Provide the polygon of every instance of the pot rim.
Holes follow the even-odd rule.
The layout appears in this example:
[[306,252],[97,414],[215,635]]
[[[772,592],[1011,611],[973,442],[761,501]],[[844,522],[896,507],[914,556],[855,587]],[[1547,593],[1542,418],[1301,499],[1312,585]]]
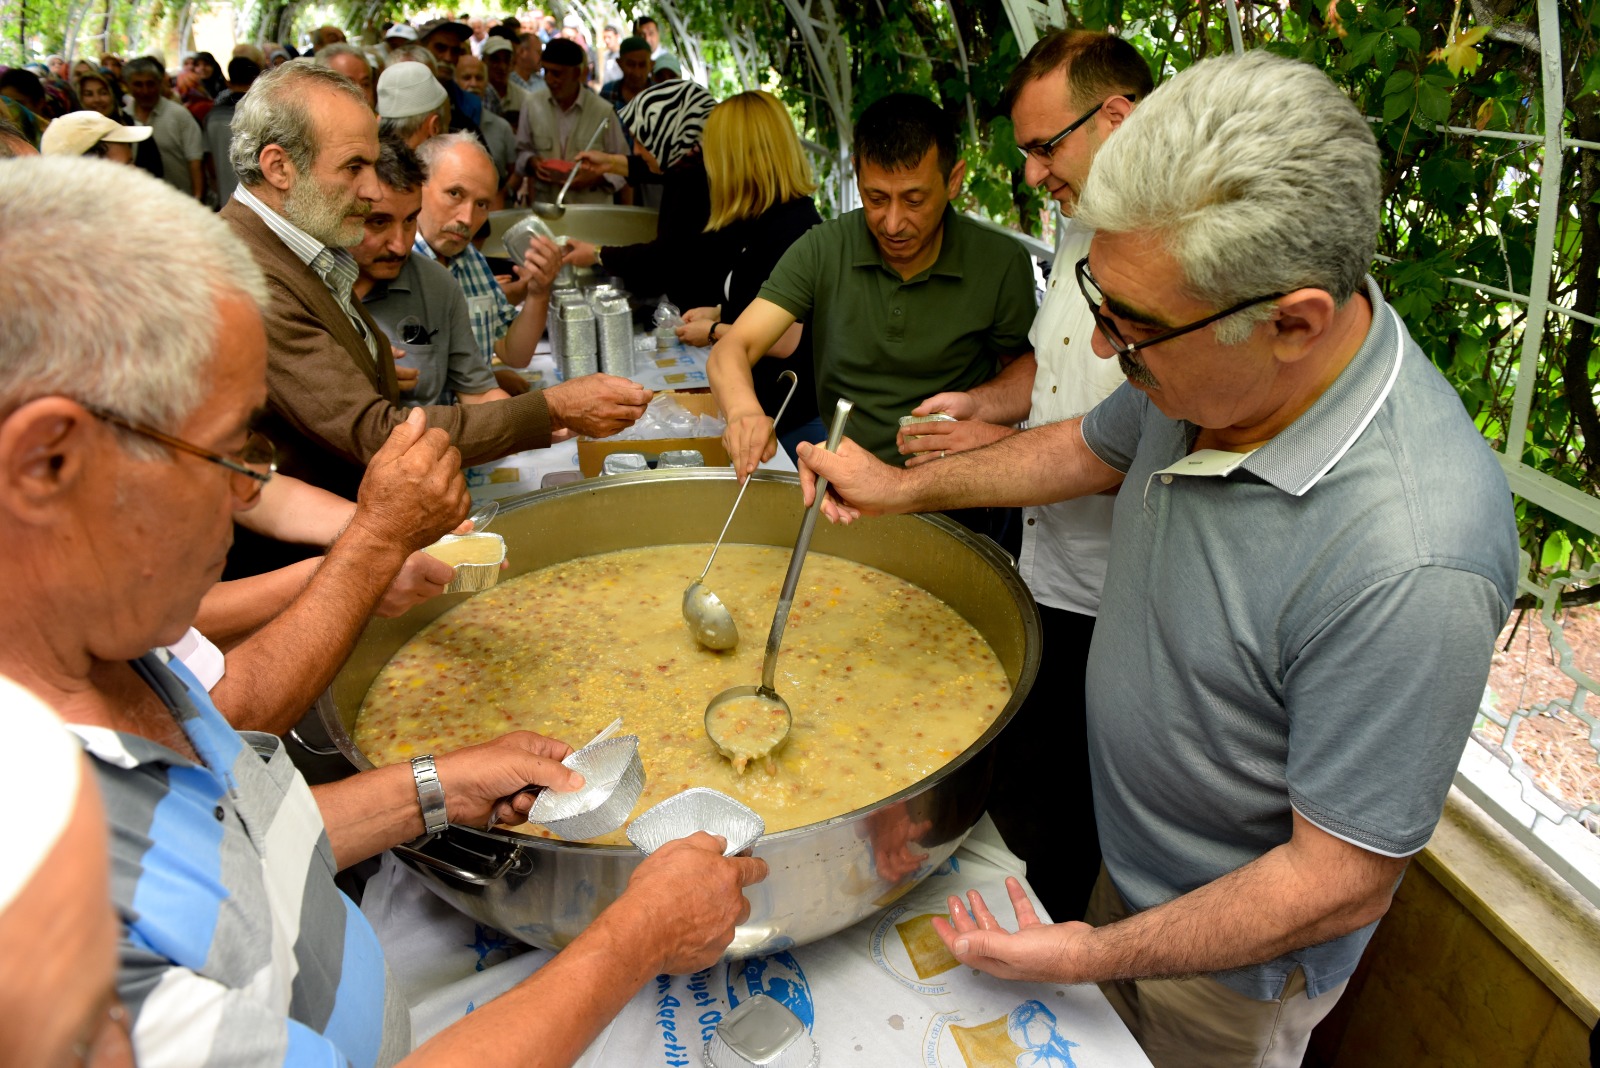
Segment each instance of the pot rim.
[[[929,523],[979,556],[997,574],[1021,612],[1024,632],[1023,658],[1008,701],[984,732],[957,756],[927,776],[871,804],[820,821],[762,835],[755,843],[782,842],[862,818],[927,790],[985,751],[1018,711],[1035,681],[1041,659],[1042,629],[1036,603],[1016,569],[1015,561],[990,538],[978,535],[940,513],[911,513],[900,518]],[[699,468],[670,469],[583,480],[500,499],[502,514],[552,500],[618,486],[667,480],[704,481],[735,479],[732,468]],[[637,854],[633,845],[600,845],[549,838],[499,827],[476,832],[524,846],[562,850],[579,849],[592,853]],[[360,770],[375,768],[350,738],[334,707],[330,689],[317,704],[325,730],[342,755]],[[750,476],[757,481],[800,485],[797,473],[759,470]]]

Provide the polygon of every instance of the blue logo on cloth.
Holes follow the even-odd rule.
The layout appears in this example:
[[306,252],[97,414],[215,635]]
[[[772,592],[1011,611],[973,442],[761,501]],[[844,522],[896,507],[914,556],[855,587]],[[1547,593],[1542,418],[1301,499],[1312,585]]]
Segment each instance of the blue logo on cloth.
[[474,970],[481,972],[489,966],[486,961],[491,954],[509,950],[516,944],[496,929],[475,923],[475,942],[466,945],[477,953],[477,959]]
[[728,971],[728,1000],[730,1009],[757,993],[764,994],[782,1003],[796,1015],[808,1030],[812,1029],[816,1017],[811,989],[799,962],[791,953],[784,951],[764,957],[749,959],[737,965],[730,963]]
[[1076,1068],[1069,1050],[1078,1045],[1065,1037],[1058,1029],[1056,1015],[1040,1001],[1030,1000],[1017,1006],[1007,1017],[1007,1032],[1010,1039],[1025,1052],[1015,1060],[1019,1068]]

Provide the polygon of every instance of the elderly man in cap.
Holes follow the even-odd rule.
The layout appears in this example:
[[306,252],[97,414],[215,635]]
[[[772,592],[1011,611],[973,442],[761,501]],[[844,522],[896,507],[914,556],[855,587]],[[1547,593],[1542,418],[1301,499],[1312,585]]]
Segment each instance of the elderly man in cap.
[[409,59],[402,54],[394,57],[378,79],[376,112],[380,119],[380,132],[385,136],[397,137],[414,148],[430,138],[449,131],[451,108],[448,93],[427,65]]
[[451,128],[477,130],[483,109],[481,100],[468,96],[455,82],[455,65],[461,57],[470,53],[466,43],[471,33],[470,27],[463,23],[446,19],[437,19],[424,24],[418,31],[420,45],[434,57],[436,64],[435,72],[449,94],[454,114]]
[[125,126],[106,116],[94,111],[81,111],[62,116],[48,126],[41,139],[40,150],[42,155],[93,156],[131,165],[135,162],[132,146],[149,138],[154,130],[147,126]]
[[418,43],[418,35],[416,29],[408,23],[401,22],[391,25],[385,33],[384,42],[385,47],[391,51],[409,45]]
[[491,35],[485,43],[482,54],[489,88],[498,104],[498,113],[507,117],[509,122],[515,123],[520,120],[520,114],[529,92],[511,80],[516,45],[504,36]]
[[[222,213],[274,283],[266,317],[271,346],[268,425],[277,440],[286,472],[352,500],[366,464],[382,446],[394,426],[406,420],[390,342],[351,294],[359,269],[346,249],[360,242],[363,222],[380,193],[373,170],[378,151],[377,122],[357,88],[337,72],[298,62],[261,76],[235,115],[232,158],[241,186]],[[552,433],[564,429],[595,435],[611,434],[639,418],[650,393],[621,378],[585,376],[491,405],[426,407],[428,424],[444,429],[469,465],[549,443]],[[304,554],[302,550],[242,537],[236,568],[251,573],[290,563]]]
[[377,111],[377,97],[375,79],[371,61],[361,49],[341,41],[327,44],[319,48],[315,54],[315,62],[322,66],[338,71],[357,85],[366,97],[373,110]]
[[[532,199],[553,203],[581,151],[594,147],[615,155],[627,155],[630,147],[613,108],[583,83],[586,61],[582,48],[574,42],[559,37],[544,48],[545,84],[531,93],[520,115],[517,142],[517,172],[533,178]],[[567,203],[609,203],[626,182],[621,175],[595,172],[585,168],[574,177],[566,195]],[[603,129],[595,144],[590,144],[591,136]]]
[[[180,636],[221,567],[235,515],[272,475],[268,457],[251,445],[252,414],[266,401],[265,279],[243,244],[209,213],[134,169],[84,161],[26,160],[0,167],[0,295],[10,327],[0,339],[0,533],[6,545],[0,576],[17,610],[0,619],[0,669],[56,709],[88,749],[111,826],[112,898],[121,920],[117,986],[139,1063],[392,1065],[411,1054],[410,1018],[370,924],[334,884],[335,871],[443,826],[519,818],[529,806],[528,784],[569,791],[582,780],[559,763],[568,745],[527,732],[308,788],[275,736],[230,729],[191,673],[161,649]],[[503,1064],[572,1063],[616,1011],[658,971],[689,972],[716,962],[749,908],[741,889],[766,875],[762,860],[722,857],[723,840],[700,834],[668,845],[640,864],[621,897],[535,975],[429,1040],[412,1063],[483,1063],[488,1047]],[[437,536],[465,512],[465,490],[447,437],[414,421],[398,427],[376,461],[394,481],[453,482],[453,495],[436,483],[345,532],[378,554]],[[88,966],[70,1021],[89,1038],[95,1013],[78,1010],[104,996]],[[61,294],[77,294],[82,315],[59,315]],[[198,283],[172,290],[152,282],[181,273]],[[49,210],[61,196],[80,206],[71,214]]]
[[1020,930],[1007,932],[975,893],[935,925],[960,962],[1000,976],[1064,982],[1099,981],[1157,1066],[1299,1065],[1311,1030],[1342,993],[1410,858],[1429,841],[1479,706],[1494,641],[1515,595],[1518,540],[1506,478],[1459,399],[1366,274],[1374,253],[1382,196],[1380,153],[1362,113],[1317,69],[1259,51],[1197,63],[1151,94],[1095,156],[1075,216],[1095,234],[1073,272],[1096,322],[1095,352],[1117,360],[1128,381],[1091,412],[916,468],[890,468],[847,443],[835,457],[801,445],[808,495],[812,469],[833,480],[832,517],[994,502],[1034,505],[1120,486],[1086,686],[1095,807],[1105,866],[1085,923],[1040,924],[1019,885],[1009,887]]

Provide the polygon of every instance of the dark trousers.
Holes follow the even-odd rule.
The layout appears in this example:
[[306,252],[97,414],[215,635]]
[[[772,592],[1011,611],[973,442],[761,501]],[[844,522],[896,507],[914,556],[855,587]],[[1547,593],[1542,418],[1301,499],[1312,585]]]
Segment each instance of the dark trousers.
[[1101,857],[1095,821],[1086,742],[1085,667],[1095,621],[1094,617],[1039,605],[1043,635],[1040,671],[1022,707],[997,740],[996,761],[988,809],[1008,847],[1028,864],[1027,881],[1054,921],[1081,920],[1100,869]]

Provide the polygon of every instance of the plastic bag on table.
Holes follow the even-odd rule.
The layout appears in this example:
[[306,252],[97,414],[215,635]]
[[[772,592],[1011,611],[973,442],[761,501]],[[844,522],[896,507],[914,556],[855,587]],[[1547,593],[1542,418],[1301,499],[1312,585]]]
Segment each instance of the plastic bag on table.
[[655,309],[654,316],[654,322],[658,330],[664,328],[670,330],[685,325],[685,321],[682,317],[679,309],[668,300],[662,299]]

